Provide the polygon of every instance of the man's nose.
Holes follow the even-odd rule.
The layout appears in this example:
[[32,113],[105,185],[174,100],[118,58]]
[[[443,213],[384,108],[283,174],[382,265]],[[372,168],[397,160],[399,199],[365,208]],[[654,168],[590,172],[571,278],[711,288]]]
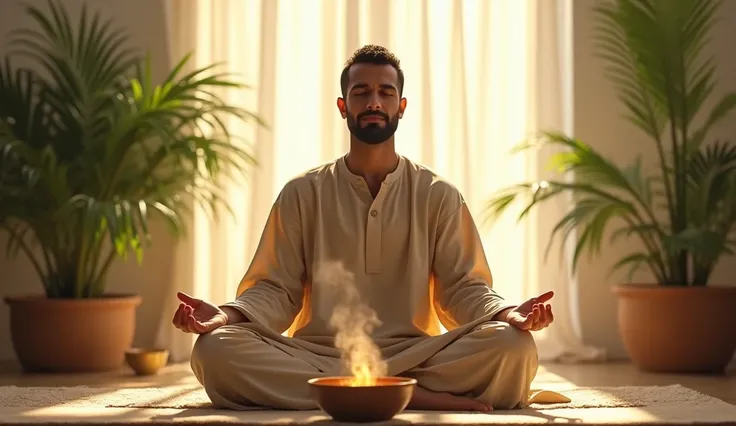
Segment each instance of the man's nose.
[[375,93],[371,95],[371,96],[368,103],[367,108],[370,111],[379,111],[383,110],[378,97]]

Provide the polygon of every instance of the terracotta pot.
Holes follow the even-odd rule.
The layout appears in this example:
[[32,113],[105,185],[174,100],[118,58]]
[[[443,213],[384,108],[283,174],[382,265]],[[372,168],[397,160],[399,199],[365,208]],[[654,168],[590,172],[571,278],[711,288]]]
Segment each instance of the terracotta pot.
[[618,320],[620,335],[631,359],[642,370],[657,372],[684,373],[723,373],[736,352],[736,287],[667,287],[659,285],[619,285],[613,288],[618,297]]
[[132,346],[136,325],[136,310],[142,299],[135,295],[110,295],[102,298],[80,299],[49,299],[44,296],[6,297],[5,302],[10,306],[10,325],[11,337],[18,360],[26,372],[99,372],[116,370],[124,366],[125,351]]

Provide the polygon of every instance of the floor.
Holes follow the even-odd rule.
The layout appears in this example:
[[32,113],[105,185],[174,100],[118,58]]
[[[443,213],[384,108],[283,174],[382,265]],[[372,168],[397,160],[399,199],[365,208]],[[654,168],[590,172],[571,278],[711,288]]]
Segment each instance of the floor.
[[[569,387],[570,383],[579,386],[626,386],[639,385],[643,386],[679,384],[736,405],[736,365],[729,369],[728,375],[716,376],[657,374],[641,372],[629,363],[620,362],[616,363],[578,365],[544,364],[540,370],[534,385],[550,389]],[[196,383],[188,364],[175,364],[163,368],[156,376],[136,377],[130,370],[101,374],[71,375],[23,375],[17,367],[10,365],[0,366],[0,386],[12,385],[19,386],[76,386],[81,385],[107,387],[149,387]]]
[[[554,390],[579,386],[668,385],[677,384],[691,388],[726,402],[701,405],[671,405],[649,406],[645,408],[609,408],[538,410],[524,410],[486,414],[470,413],[416,412],[403,413],[389,425],[440,426],[444,425],[457,426],[533,425],[554,423],[626,426],[648,424],[663,426],[688,424],[730,426],[736,426],[736,369],[732,369],[727,375],[716,376],[672,375],[642,373],[628,363],[611,363],[607,364],[569,365],[546,364],[541,367],[533,387]],[[145,423],[154,426],[170,426],[175,423],[184,426],[241,425],[268,426],[312,426],[316,424],[333,424],[321,412],[235,412],[201,409],[70,407],[49,406],[35,409],[12,407],[0,407],[0,426],[48,426],[74,423],[84,426],[133,426]],[[167,366],[154,376],[137,377],[128,369],[106,374],[64,375],[38,375],[22,374],[17,367],[0,366],[0,385],[55,387],[60,386],[83,386],[111,388],[166,387],[182,384],[197,384],[187,364]]]

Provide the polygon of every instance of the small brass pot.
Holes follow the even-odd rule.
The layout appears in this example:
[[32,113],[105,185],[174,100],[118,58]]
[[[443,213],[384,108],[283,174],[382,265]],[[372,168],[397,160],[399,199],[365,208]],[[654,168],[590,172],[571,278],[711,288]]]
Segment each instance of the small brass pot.
[[169,356],[169,351],[165,349],[153,348],[131,348],[126,351],[125,356],[126,362],[137,375],[143,376],[156,374],[159,370],[167,364]]

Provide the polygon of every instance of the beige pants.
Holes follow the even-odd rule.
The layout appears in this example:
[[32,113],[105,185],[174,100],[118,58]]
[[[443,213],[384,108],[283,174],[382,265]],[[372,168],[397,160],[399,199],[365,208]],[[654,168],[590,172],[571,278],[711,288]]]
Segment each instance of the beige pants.
[[[222,327],[211,333],[199,336],[192,353],[191,364],[194,373],[215,406],[239,410],[270,408],[283,409],[318,409],[310,396],[307,380],[335,374],[340,364],[339,359],[322,359],[325,365],[335,365],[335,370],[315,368],[315,363],[306,361],[318,355],[304,351],[304,357],[299,356],[299,350],[289,347],[287,352],[281,344],[263,336],[249,327],[235,325]],[[531,384],[536,374],[538,365],[536,345],[530,333],[521,331],[505,323],[493,322],[482,324],[437,352],[429,355],[424,362],[400,375],[416,378],[420,386],[428,390],[472,397],[496,410],[517,408],[527,405]]]

